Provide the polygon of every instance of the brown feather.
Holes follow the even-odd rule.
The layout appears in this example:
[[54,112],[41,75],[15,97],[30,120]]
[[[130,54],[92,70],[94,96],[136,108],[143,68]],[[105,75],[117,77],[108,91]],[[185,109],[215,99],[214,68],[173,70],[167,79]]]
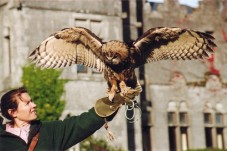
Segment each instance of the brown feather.
[[[208,58],[210,53],[214,53],[212,48],[217,45],[213,42],[214,38],[211,34],[191,30],[172,27],[173,28],[163,27],[152,28],[147,31],[132,44],[127,44],[124,42],[114,40],[107,42],[102,42],[101,39],[89,30],[81,27],[74,27],[72,28],[66,28],[53,34],[41,43],[40,46],[30,53],[29,57],[37,66],[41,66],[43,68],[59,68],[73,65],[74,64],[81,64],[104,72],[104,77],[106,80],[109,87],[109,92],[110,100],[119,90],[123,91],[119,84],[123,81],[129,87],[135,90],[138,85],[135,73],[135,68],[150,62],[159,60],[174,59],[179,60]],[[139,95],[141,89],[135,94]]]
[[[197,59],[199,55],[203,55],[205,58],[209,56],[209,54],[213,52],[214,51],[210,48],[216,46],[216,45],[212,40],[215,38],[209,34],[201,32],[186,29],[174,28],[161,27],[159,28],[154,28],[146,32],[140,37],[135,41],[134,45],[137,49],[138,55],[143,56],[140,60],[134,61],[137,62],[133,65],[136,67],[140,66],[146,63],[150,63],[152,61],[156,61],[166,59],[177,59],[177,60],[181,59],[185,60],[186,59],[193,59],[191,58]],[[186,55],[187,57],[184,56]]]

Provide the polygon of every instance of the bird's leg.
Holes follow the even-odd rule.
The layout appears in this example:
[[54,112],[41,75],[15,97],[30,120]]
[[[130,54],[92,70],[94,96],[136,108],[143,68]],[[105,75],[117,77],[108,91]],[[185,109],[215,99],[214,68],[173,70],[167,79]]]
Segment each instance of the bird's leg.
[[119,85],[121,90],[121,93],[124,97],[126,95],[131,88],[132,87],[127,87],[126,83],[123,81],[121,81]]
[[117,81],[116,80],[112,80],[112,86],[109,92],[108,93],[109,100],[112,102],[113,99],[118,90],[117,85]]
[[136,88],[132,89],[134,88],[128,87],[127,86],[124,81],[121,81],[120,83],[120,87],[122,96],[124,96],[130,99],[130,100],[134,99],[134,97],[139,95],[141,93],[142,89],[142,88],[139,82],[137,80],[137,83]]

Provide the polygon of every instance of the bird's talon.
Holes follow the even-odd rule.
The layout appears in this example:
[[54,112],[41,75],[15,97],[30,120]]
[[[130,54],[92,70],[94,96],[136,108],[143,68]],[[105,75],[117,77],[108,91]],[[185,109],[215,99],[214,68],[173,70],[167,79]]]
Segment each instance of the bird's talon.
[[111,92],[109,92],[108,95],[110,97],[108,97],[111,102],[113,102],[113,100],[115,93]]

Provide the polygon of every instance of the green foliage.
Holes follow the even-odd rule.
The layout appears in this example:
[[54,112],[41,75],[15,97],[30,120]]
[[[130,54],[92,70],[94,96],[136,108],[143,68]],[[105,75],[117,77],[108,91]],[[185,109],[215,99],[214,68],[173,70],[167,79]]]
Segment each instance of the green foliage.
[[91,136],[89,137],[80,143],[80,151],[126,151],[121,148],[119,147],[114,147],[110,146],[106,140],[100,139],[95,139],[95,138]]
[[46,69],[42,70],[39,68],[35,68],[34,65],[24,66],[23,69],[22,81],[23,85],[28,89],[29,94],[37,105],[37,110],[39,117],[40,120],[57,120],[60,116],[63,110],[65,105],[65,101],[60,99],[62,98],[61,97],[64,92],[64,85],[66,82],[66,80],[59,79],[59,77],[61,73],[61,71],[52,69]]
[[190,149],[186,151],[227,151],[225,150],[214,148],[205,148],[203,149]]

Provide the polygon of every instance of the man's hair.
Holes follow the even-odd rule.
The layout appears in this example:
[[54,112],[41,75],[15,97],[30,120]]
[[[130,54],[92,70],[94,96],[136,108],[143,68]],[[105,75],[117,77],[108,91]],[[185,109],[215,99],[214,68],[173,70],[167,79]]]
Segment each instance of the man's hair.
[[18,104],[16,100],[16,96],[20,96],[22,93],[26,93],[29,92],[25,89],[27,88],[22,87],[15,89],[14,89],[7,92],[2,96],[1,101],[1,105],[0,103],[2,115],[6,118],[10,120],[12,120],[12,117],[9,115],[8,110],[11,109],[16,110],[18,106]]

